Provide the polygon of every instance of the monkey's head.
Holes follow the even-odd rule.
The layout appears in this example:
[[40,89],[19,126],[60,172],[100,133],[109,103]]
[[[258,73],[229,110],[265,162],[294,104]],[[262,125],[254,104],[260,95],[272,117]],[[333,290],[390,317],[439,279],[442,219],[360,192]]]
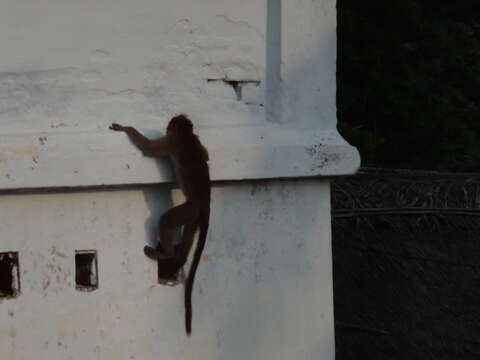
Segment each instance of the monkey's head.
[[167,127],[167,135],[171,135],[175,136],[180,135],[180,136],[184,135],[188,135],[193,133],[193,125],[186,115],[181,114],[172,118],[169,123]]

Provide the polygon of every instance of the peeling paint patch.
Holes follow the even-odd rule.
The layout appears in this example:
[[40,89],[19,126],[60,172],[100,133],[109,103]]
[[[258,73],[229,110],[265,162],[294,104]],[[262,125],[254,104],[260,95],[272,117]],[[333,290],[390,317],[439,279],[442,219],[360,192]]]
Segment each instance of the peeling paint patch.
[[243,100],[242,91],[244,87],[244,86],[251,85],[258,87],[260,86],[260,81],[258,80],[236,80],[225,78],[216,78],[212,79],[207,79],[207,83],[214,82],[223,82],[228,85],[232,87],[236,95],[237,99],[237,101],[241,101]]
[[5,115],[32,114],[50,116],[54,116],[64,114],[70,103],[73,87],[66,86],[67,82],[73,84],[72,80],[75,76],[76,70],[72,67],[46,70],[39,70],[27,72],[6,72],[0,73],[0,116]]
[[111,58],[111,55],[109,51],[105,49],[96,49],[90,52],[90,60],[94,63],[105,64],[109,62]]
[[0,144],[0,163],[4,163],[13,162],[21,160],[26,160],[35,164],[39,164],[40,154],[43,153],[51,153],[55,151],[57,147],[53,145],[46,145],[47,137],[42,137],[38,138],[40,145],[35,145],[33,139],[28,139],[29,142],[25,142],[17,144]]
[[31,145],[11,145],[7,146],[1,146],[0,148],[0,152],[6,154],[4,157],[7,157],[12,160],[17,160],[26,157],[30,157],[38,155],[36,147]]
[[58,250],[57,249],[55,246],[52,246],[51,251],[50,249],[51,255],[58,256],[62,258],[66,258],[66,255]]
[[316,144],[305,148],[306,151],[311,158],[315,160],[315,163],[311,166],[311,171],[313,171],[324,168],[331,163],[339,162],[340,158],[338,153],[331,153],[326,151],[327,147],[321,144]]
[[67,125],[64,123],[60,123],[56,124],[51,124],[50,126],[52,129],[55,128],[65,127]]
[[258,29],[251,25],[248,21],[235,19],[225,14],[217,14],[216,17],[218,19],[224,20],[226,23],[243,26],[254,31],[260,38],[264,39],[264,33],[263,33]]

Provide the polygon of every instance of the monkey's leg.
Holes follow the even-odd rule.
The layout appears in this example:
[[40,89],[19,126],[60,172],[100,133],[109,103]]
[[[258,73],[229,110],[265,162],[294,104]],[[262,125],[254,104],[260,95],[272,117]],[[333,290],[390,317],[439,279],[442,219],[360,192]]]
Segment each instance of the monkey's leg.
[[198,228],[198,220],[195,220],[184,225],[181,242],[175,247],[175,258],[177,265],[178,263],[178,268],[182,267],[185,263],[191,248],[193,244],[195,234]]
[[193,241],[193,237],[192,230],[187,225],[192,222],[195,222],[198,216],[199,211],[198,206],[192,202],[187,202],[172,209],[160,217],[159,245],[163,251],[163,254],[159,254],[159,259],[164,258],[172,258],[175,254],[174,245],[173,243],[175,235],[175,229],[183,225],[185,225],[183,236],[183,241],[191,242]]
[[[158,259],[158,273],[159,283],[171,286],[172,282],[176,284],[178,280],[177,276],[178,272],[186,262],[188,255],[193,243],[195,234],[198,227],[198,220],[184,225],[181,242],[175,246],[175,254],[173,258],[167,259]],[[155,249],[151,248],[154,252]]]
[[199,210],[197,205],[192,202],[187,202],[171,209],[161,216],[159,222],[159,243],[156,249],[146,246],[144,249],[145,254],[149,257],[155,259],[165,259],[172,258],[175,254],[174,246],[173,242],[175,234],[175,229],[193,221],[198,217]]

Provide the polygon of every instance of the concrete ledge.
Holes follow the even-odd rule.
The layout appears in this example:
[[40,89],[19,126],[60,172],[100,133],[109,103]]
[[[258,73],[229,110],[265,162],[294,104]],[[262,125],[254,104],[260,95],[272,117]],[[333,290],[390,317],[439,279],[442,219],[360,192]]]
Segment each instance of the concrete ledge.
[[[130,142],[125,135],[106,130],[101,132],[65,132],[6,134],[0,135],[0,190],[67,187],[103,186],[160,183],[173,181],[173,175],[169,162],[144,157]],[[210,152],[212,180],[234,180],[268,178],[326,176],[350,174],[356,171],[360,163],[358,151],[346,143],[336,132],[314,131],[293,131],[280,127],[273,129],[269,127],[245,127],[232,129],[218,128],[200,129],[198,133]]]

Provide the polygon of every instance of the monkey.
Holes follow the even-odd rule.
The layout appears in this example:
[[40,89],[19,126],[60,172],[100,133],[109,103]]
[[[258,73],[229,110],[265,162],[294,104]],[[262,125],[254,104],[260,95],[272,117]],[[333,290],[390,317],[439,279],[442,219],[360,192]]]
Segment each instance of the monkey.
[[[159,224],[158,244],[156,248],[145,246],[143,251],[147,257],[159,261],[159,275],[166,279],[172,278],[185,263],[193,243],[195,234],[199,229],[199,235],[190,270],[186,280],[184,301],[185,305],[185,324],[187,336],[191,334],[192,305],[192,292],[195,274],[205,245],[209,225],[210,209],[211,185],[208,165],[209,157],[207,149],[202,145],[197,135],[193,133],[193,124],[186,115],[180,114],[172,118],[168,123],[165,136],[151,140],[147,138],[134,128],[129,126],[123,126],[116,123],[111,123],[110,130],[125,132],[133,143],[141,150],[144,156],[157,157],[169,155],[172,159],[178,183],[186,199],[184,203],[169,210],[160,217]],[[183,225],[182,238],[180,244],[174,245],[175,230]]]

